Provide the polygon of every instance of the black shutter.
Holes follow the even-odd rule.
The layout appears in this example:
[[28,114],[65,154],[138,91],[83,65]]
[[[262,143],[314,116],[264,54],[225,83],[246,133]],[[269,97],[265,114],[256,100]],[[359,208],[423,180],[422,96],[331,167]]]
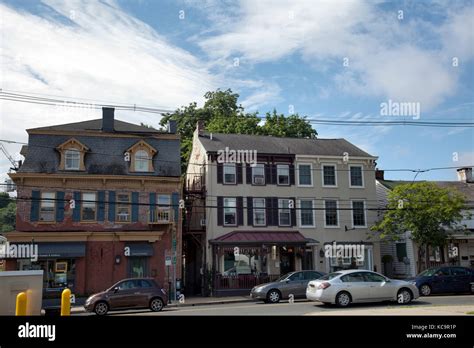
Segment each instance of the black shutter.
[[265,181],[265,185],[270,184],[271,184],[271,166],[270,164],[266,164],[264,165]]
[[237,226],[243,225],[244,224],[243,209],[243,197],[237,197],[236,202],[237,200]]
[[271,184],[272,184],[276,185],[277,183],[277,165],[273,164],[271,166]]
[[223,212],[224,214],[223,205],[223,197],[217,197],[217,214],[218,214],[217,218],[217,222],[219,226],[223,226]]
[[292,209],[290,209],[291,215],[291,226],[296,226],[296,201],[295,197],[292,197],[291,200],[293,200],[294,208]]
[[217,183],[222,183],[223,181],[223,164],[221,163],[217,163]]
[[243,163],[237,163],[236,166],[236,170],[237,184],[242,184],[243,182],[242,164]]
[[56,193],[56,222],[62,222],[64,219],[64,210],[66,202],[65,201],[65,192],[59,191],[57,192]]
[[274,197],[273,200],[272,206],[273,222],[274,225],[277,226],[279,225],[279,217],[278,202],[278,198]]
[[251,197],[247,197],[247,225],[252,226],[253,224],[253,198]]
[[266,216],[267,224],[268,226],[272,226],[274,225],[273,221],[273,217],[272,204],[273,200],[272,197],[266,197],[265,201],[266,207]]
[[289,167],[289,173],[290,185],[295,185],[295,166],[292,164],[290,164]]
[[246,168],[246,184],[252,184],[252,169],[249,163],[248,165],[247,163]]

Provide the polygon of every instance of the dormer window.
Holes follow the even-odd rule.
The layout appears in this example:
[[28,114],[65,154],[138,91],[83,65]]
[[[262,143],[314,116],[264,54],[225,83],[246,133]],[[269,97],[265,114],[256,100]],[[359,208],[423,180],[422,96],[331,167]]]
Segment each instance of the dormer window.
[[84,162],[85,154],[89,149],[83,144],[77,140],[72,138],[60,145],[56,148],[60,153],[60,160],[59,169],[69,171],[84,171],[85,167]]
[[126,150],[130,155],[130,171],[133,172],[141,172],[139,173],[154,172],[153,163],[153,157],[157,154],[157,150],[147,143],[142,140]]

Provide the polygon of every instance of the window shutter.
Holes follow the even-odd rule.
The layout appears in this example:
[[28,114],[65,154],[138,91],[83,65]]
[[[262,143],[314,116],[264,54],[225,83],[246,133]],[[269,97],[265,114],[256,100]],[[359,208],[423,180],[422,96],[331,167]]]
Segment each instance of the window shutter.
[[292,209],[290,209],[291,214],[291,226],[296,226],[296,198],[294,197],[291,198],[292,201],[293,199],[294,204],[294,208]]
[[99,222],[103,222],[105,219],[105,191],[98,191],[98,210],[97,219]]
[[31,192],[33,193],[32,194],[31,208],[30,215],[30,221],[34,221],[32,222],[38,221],[39,217],[40,199],[40,191],[35,190]]
[[223,164],[218,162],[217,165],[217,183],[222,183],[223,181]]
[[77,191],[76,190],[73,194],[73,198],[75,202],[75,207],[73,210],[73,221],[76,222],[77,222],[81,220],[81,193]]
[[253,198],[251,197],[247,197],[247,225],[252,226],[253,224]]
[[243,182],[243,172],[242,174],[243,168],[242,163],[237,163],[236,166],[236,172],[237,184],[242,184]]
[[155,220],[156,204],[156,193],[152,192],[150,193],[149,194],[149,202],[150,208],[149,217],[149,221],[152,222]]
[[273,164],[271,166],[271,184],[272,184],[276,185],[277,183],[277,165]]
[[290,164],[289,167],[289,173],[290,185],[295,185],[295,166],[292,164]]
[[138,222],[139,218],[139,193],[137,192],[132,192],[131,197],[132,204],[131,211],[131,221],[134,222]]
[[273,200],[272,206],[273,222],[275,226],[278,226],[279,224],[279,216],[278,203],[278,199],[279,198],[275,197],[271,200]]
[[56,193],[56,222],[62,222],[64,219],[64,208],[65,204],[66,204],[64,200],[65,194],[64,192],[59,191],[57,192]]
[[266,164],[264,165],[265,181],[265,185],[270,184],[271,184],[271,166],[270,164]]
[[252,184],[252,169],[250,165],[251,164],[247,164],[245,168],[246,170],[246,184]]
[[237,226],[243,225],[244,224],[243,209],[243,197],[237,197],[236,201],[237,209]]
[[115,191],[109,191],[108,216],[109,221],[111,222],[115,222],[115,201],[116,195]]
[[272,205],[273,201],[272,197],[266,197],[265,201],[266,207],[266,216],[267,224],[268,226],[272,226],[274,225],[273,218],[273,214]]
[[174,214],[174,221],[177,222],[178,222],[179,218],[179,193],[176,192],[172,193],[171,202],[172,206],[173,204]]
[[224,212],[223,205],[223,197],[217,197],[217,218],[218,224],[219,226],[223,226],[223,216]]

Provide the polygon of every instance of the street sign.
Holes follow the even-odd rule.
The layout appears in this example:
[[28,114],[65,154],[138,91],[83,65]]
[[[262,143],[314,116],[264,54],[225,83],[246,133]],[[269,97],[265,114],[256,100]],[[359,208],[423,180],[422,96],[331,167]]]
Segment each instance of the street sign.
[[176,256],[173,256],[173,264],[176,264],[177,259]]
[[172,248],[175,249],[176,249],[176,239],[173,239],[172,242]]
[[167,266],[171,266],[172,263],[171,256],[166,256],[165,261],[165,265]]

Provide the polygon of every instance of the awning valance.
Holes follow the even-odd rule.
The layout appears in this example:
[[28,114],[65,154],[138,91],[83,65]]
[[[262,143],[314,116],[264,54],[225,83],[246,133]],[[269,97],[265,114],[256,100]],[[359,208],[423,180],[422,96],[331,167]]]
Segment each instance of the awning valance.
[[307,243],[307,239],[299,231],[234,231],[209,241],[212,244],[230,244],[234,245],[243,244],[291,244],[305,245]]
[[151,243],[130,243],[125,246],[128,247],[130,251],[130,255],[128,256],[153,256],[153,247]]

